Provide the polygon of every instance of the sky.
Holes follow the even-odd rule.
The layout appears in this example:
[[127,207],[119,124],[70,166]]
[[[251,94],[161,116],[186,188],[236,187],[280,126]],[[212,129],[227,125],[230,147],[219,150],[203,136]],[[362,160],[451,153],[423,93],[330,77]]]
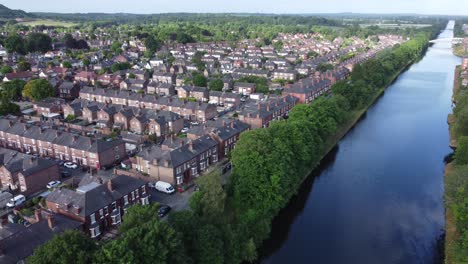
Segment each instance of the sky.
[[77,0],[73,1],[63,0],[0,0],[1,4],[13,9],[21,9],[30,12],[87,13],[91,12],[110,13],[115,13],[119,12],[144,14],[153,13],[184,12],[207,13],[244,12],[255,13],[339,13],[343,12],[364,13],[406,13],[429,14],[462,15],[468,15],[468,0],[344,0],[232,0],[228,1],[220,0],[99,0]]

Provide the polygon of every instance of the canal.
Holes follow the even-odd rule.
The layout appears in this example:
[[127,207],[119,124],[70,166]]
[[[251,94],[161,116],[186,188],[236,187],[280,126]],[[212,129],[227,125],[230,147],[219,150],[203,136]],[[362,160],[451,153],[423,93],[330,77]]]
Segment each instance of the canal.
[[[461,61],[451,53],[451,43],[434,43],[420,61],[414,64],[394,82],[353,129],[339,142],[338,146],[322,163],[321,169],[305,181],[298,194],[273,222],[271,238],[264,243],[262,263],[324,263],[328,264],[363,263],[440,263],[440,256],[437,249],[444,227],[443,190],[444,157],[450,153],[447,116],[451,111],[451,102],[454,68]],[[453,20],[438,38],[449,38],[453,36]]]

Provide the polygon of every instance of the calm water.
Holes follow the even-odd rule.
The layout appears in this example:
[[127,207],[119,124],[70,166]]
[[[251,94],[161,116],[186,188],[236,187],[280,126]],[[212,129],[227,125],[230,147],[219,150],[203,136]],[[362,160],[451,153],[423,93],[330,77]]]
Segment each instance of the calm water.
[[[461,59],[451,55],[450,43],[440,43],[432,46],[422,60],[414,65],[397,80],[340,143],[335,152],[330,154],[317,175],[306,180],[299,193],[273,223],[272,238],[265,243],[263,263],[412,263],[438,263],[437,241],[444,229],[443,184],[444,157],[450,153],[447,121],[447,114],[451,112],[451,100],[454,69]],[[453,37],[453,23],[449,23],[447,28],[438,38]]]

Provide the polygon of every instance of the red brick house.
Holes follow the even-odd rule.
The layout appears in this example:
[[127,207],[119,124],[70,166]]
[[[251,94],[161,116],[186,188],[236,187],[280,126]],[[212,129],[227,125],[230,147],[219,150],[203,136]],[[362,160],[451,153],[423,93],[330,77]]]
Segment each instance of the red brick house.
[[96,238],[100,237],[104,232],[110,228],[118,226],[122,222],[122,217],[130,206],[136,204],[149,205],[149,190],[146,182],[132,177],[120,175],[116,176],[104,183],[99,179],[91,176],[84,178],[76,190],[72,190],[64,188],[55,190],[47,197],[46,202],[47,208],[55,213],[63,215],[80,222],[83,223],[83,231],[91,237]]

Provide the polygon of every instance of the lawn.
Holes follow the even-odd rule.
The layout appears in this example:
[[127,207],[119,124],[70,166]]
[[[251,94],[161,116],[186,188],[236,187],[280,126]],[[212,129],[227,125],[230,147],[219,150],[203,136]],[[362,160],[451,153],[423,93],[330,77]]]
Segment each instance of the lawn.
[[43,19],[39,19],[37,20],[21,22],[19,24],[27,26],[36,26],[40,25],[49,26],[53,26],[70,27],[78,25],[77,23],[61,21],[55,20]]

